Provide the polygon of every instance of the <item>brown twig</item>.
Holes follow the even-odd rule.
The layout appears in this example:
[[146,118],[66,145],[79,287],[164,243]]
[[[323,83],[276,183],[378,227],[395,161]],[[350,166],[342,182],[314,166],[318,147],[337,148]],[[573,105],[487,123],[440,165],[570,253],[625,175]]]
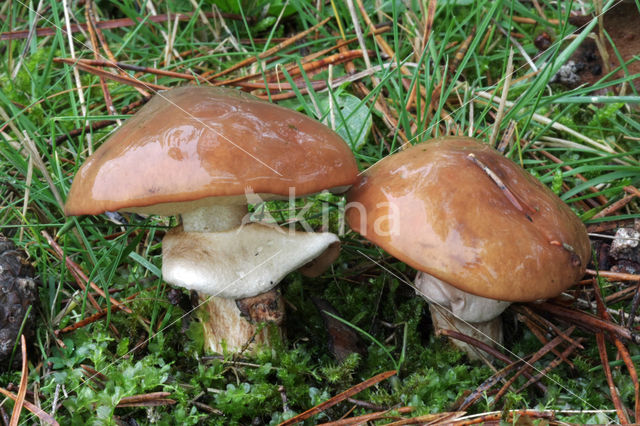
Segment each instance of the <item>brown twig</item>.
[[415,407],[402,407],[395,409],[390,409],[374,413],[354,417],[346,418],[331,422],[319,424],[318,426],[341,426],[360,425],[369,422],[377,420],[385,419],[391,417],[391,413],[396,412],[399,414],[405,414],[414,411]]
[[[34,404],[26,400],[25,400],[23,404],[24,408],[25,408],[39,418],[41,421],[54,426],[58,426],[59,424],[53,417]],[[15,401],[18,397],[16,395],[1,387],[0,388],[0,394],[1,394]]]
[[[539,20],[532,18],[516,16],[512,16],[511,19],[515,22],[526,24],[530,24],[534,25],[539,24]],[[544,18],[541,20],[546,21],[546,24],[554,26],[560,24],[560,21],[556,19],[548,19]]]
[[[93,10],[94,4],[93,0],[88,0],[85,5],[85,18],[87,22],[87,28],[89,33],[92,51],[95,59],[100,57],[98,41],[96,33],[96,23],[95,23]],[[115,112],[111,96],[104,77],[99,75],[99,80],[107,109],[107,113],[114,116]]]
[[514,362],[508,357],[489,345],[471,337],[454,330],[444,329],[440,329],[437,334],[456,339],[469,344],[483,351],[508,365]]
[[508,365],[487,379],[481,384],[463,400],[461,401],[460,405],[456,407],[459,410],[466,410],[479,400],[497,383],[505,378],[511,370],[519,366],[522,362],[517,361]]
[[603,320],[590,314],[574,309],[567,308],[550,302],[546,302],[532,305],[533,309],[550,313],[567,322],[577,325],[578,327],[593,331],[603,332],[609,335],[614,335],[625,340],[632,341],[637,344],[640,343],[640,336],[625,328],[611,322]]
[[617,413],[619,421],[623,424],[628,424],[630,423],[617,391],[612,375],[606,350],[604,332],[596,332],[596,341],[601,360],[601,362],[609,388],[610,395]]
[[[532,365],[557,346],[564,340],[562,336],[557,336],[541,348],[530,358],[526,362],[523,368],[518,369],[515,373],[503,386],[494,397],[494,404],[504,395],[519,376],[530,370]],[[575,330],[575,326],[571,326],[565,334],[570,335]]]
[[525,421],[519,422],[514,421],[518,418],[527,417],[535,419],[540,419],[551,420],[555,419],[554,413],[550,411],[522,410],[514,410],[512,411],[508,411],[506,417],[504,412],[490,413],[479,416],[472,419],[456,421],[450,423],[451,426],[464,426],[478,424],[493,424],[496,422],[505,422],[509,424],[529,424]]
[[464,58],[466,54],[471,43],[475,37],[476,33],[476,27],[474,26],[471,31],[467,37],[459,47],[456,52],[452,61],[449,65],[449,69],[452,73],[456,73],[458,67]]
[[[103,310],[92,315],[74,323],[69,326],[62,328],[64,329],[55,330],[54,333],[57,337],[61,334],[71,332],[83,327],[89,324],[96,322],[107,314],[107,310]],[[112,313],[113,312],[118,309],[114,304],[111,308]]]
[[[464,342],[481,350],[501,361],[508,366],[519,362],[511,360],[510,358],[489,345],[474,338],[453,330],[442,329],[437,332],[440,334],[449,337],[451,337]],[[537,387],[543,392],[547,392],[547,389],[543,384],[537,383]],[[525,373],[525,376],[529,378],[531,377],[530,373]]]
[[[399,127],[397,117],[393,117],[392,110],[388,105],[384,97],[376,97],[375,104],[376,109],[381,112],[388,127],[399,136],[402,141],[400,148],[405,149],[411,145],[404,132]],[[360,14],[367,24],[370,34],[373,34],[376,42],[380,49],[390,58],[396,58],[396,53],[383,37],[376,33],[376,28],[369,17],[361,0],[356,0]],[[400,71],[403,75],[410,76],[411,72],[404,66],[400,66]],[[364,96],[368,96],[369,92],[362,84],[360,90]],[[375,87],[379,85],[377,79],[372,78]],[[421,88],[421,96],[426,98],[426,92]]]
[[640,283],[635,286],[635,291],[633,292],[633,296],[631,302],[631,306],[629,310],[627,322],[626,324],[627,328],[631,328],[636,319],[636,314],[638,309],[640,305]]
[[[103,50],[109,60],[113,62],[117,62],[115,57],[112,52],[105,38],[103,33],[98,25],[94,23],[94,28]],[[149,98],[151,93],[141,88],[137,87],[135,89],[145,98]],[[96,19],[94,10],[95,5],[94,3],[91,9],[92,15],[94,15],[94,20],[95,22],[99,21]],[[122,69],[118,69],[119,73],[124,76],[128,76]]]
[[617,220],[591,224],[587,225],[587,231],[590,233],[596,233],[608,231],[620,228],[625,227],[633,226],[634,222],[634,219],[626,219],[624,220]]
[[[300,66],[296,64],[285,67],[286,72],[293,78],[304,73],[308,73],[314,71],[325,68],[329,65],[335,65],[348,62],[362,55],[361,50],[346,50],[318,60],[305,62]],[[249,79],[245,76],[234,78],[228,80],[215,82],[214,85],[217,86],[238,85],[240,83],[256,78],[262,78],[261,74],[251,74]],[[285,78],[284,70],[280,72],[271,72],[264,78],[270,83],[278,83]],[[374,55],[374,52],[368,52],[369,55]]]
[[513,142],[513,138],[517,124],[516,120],[511,119],[503,133],[500,143],[498,144],[497,151],[503,154],[507,147],[511,146]]
[[[107,315],[108,311],[106,308],[88,317],[74,323],[62,329],[56,330],[55,329],[54,333],[57,337],[61,334],[71,332],[76,330],[87,325],[95,322]],[[110,310],[112,313],[120,310],[120,307],[116,305],[111,305]],[[140,294],[138,292],[126,298],[127,301],[131,300],[135,298]]]
[[[453,59],[449,65],[449,69],[450,73],[455,75],[457,72],[457,68],[467,52],[468,48],[475,36],[476,30],[474,26],[469,35],[459,47]],[[431,117],[431,113],[436,111],[442,94],[442,87],[444,87],[445,81],[447,75],[445,72],[442,79],[434,88],[431,94],[428,110],[423,113],[425,122]],[[460,133],[455,127],[455,123],[451,116],[441,109],[440,115],[443,120],[452,125],[457,135]],[[433,131],[438,130],[434,127]]]
[[[390,109],[384,97],[380,96],[375,99],[376,109],[381,112],[387,126],[393,131],[397,133],[402,140],[401,148],[407,147],[411,146],[408,139],[403,131],[399,128],[398,121],[392,114]],[[396,58],[396,53],[389,45],[384,38],[375,32],[375,26],[371,20],[361,0],[357,0],[358,8],[362,17],[367,25],[370,34],[373,34],[377,45],[389,58]],[[401,65],[400,72],[404,75],[409,75],[412,73]],[[362,84],[360,90],[366,97],[369,91]],[[378,78],[371,78],[375,87],[379,85]],[[354,25],[357,24],[357,16],[352,16],[354,21]]]
[[10,419],[5,409],[4,405],[0,405],[0,420],[2,421],[2,425],[4,426],[8,426],[10,421]]
[[528,318],[532,319],[538,323],[543,327],[559,336],[562,336],[567,343],[572,345],[576,344],[580,350],[585,348],[575,340],[564,334],[561,329],[550,321],[543,317],[537,314],[526,305],[519,304],[521,305],[511,305],[510,309],[524,314]]
[[[60,260],[64,260],[68,268],[82,279],[83,283],[88,283],[94,291],[95,291],[102,297],[106,299],[108,298],[112,304],[116,306],[120,309],[129,314],[133,313],[129,308],[122,304],[114,298],[106,295],[102,289],[93,282],[89,280],[79,266],[68,257],[64,255],[64,253],[62,249],[44,229],[41,233],[45,238],[50,246],[53,248],[56,255]],[[98,304],[97,309],[102,310]]]
[[[257,82],[239,82],[229,84],[229,85],[251,90],[259,89],[263,89],[275,92],[287,90],[291,90],[293,87],[290,83],[286,82],[271,83]],[[321,90],[327,87],[327,82],[323,80],[315,80],[311,81],[310,80],[311,86],[314,90]],[[307,93],[307,86],[305,81],[298,81],[294,86],[302,93]],[[268,98],[268,95],[258,95],[258,97],[264,98]]]
[[116,407],[120,408],[127,407],[146,407],[168,405],[176,404],[176,401],[165,397],[172,395],[168,392],[151,392],[153,393],[143,394],[126,397],[121,398]]
[[[165,398],[171,395],[169,392],[153,392],[151,393],[143,394],[126,397],[121,398],[116,407],[120,408],[127,407],[147,407],[176,404],[176,400]],[[105,388],[105,384],[108,380],[107,376],[88,365],[82,364],[81,367],[88,379],[98,386],[101,390]]]
[[69,58],[54,58],[54,62],[65,63],[76,67],[80,69],[95,75],[104,77],[111,80],[134,87],[145,89],[160,90],[166,90],[170,87],[147,82],[146,82],[127,76],[107,72],[99,68],[87,65],[82,61]]
[[616,212],[625,206],[630,202],[637,196],[634,195],[628,195],[614,202],[596,214],[591,218],[595,219],[605,217],[610,215]]
[[523,386],[516,390],[517,394],[521,392],[534,383],[546,376],[550,371],[558,366],[562,362],[569,357],[574,350],[581,346],[582,338],[578,338],[575,342],[570,344],[563,352],[548,365],[544,369],[540,370],[537,374],[526,382]]
[[635,197],[640,197],[640,190],[633,186],[629,185],[630,186],[626,186],[623,188],[627,193],[637,196]]
[[309,34],[317,30],[326,24],[332,17],[328,17],[306,30],[301,32],[290,38],[263,52],[256,56],[252,56],[235,64],[224,70],[209,76],[207,72],[201,76],[210,81],[215,79],[251,64],[255,63],[258,59],[264,59],[294,44],[305,37]]
[[[576,205],[579,205],[581,209],[586,211],[592,208],[597,208],[601,206],[595,199],[587,198],[583,200],[579,200],[575,201]],[[530,150],[527,152],[530,157],[539,162],[542,163],[543,160],[536,155],[537,151]],[[523,148],[527,148],[530,142],[524,139],[520,139],[520,144]],[[565,191],[569,189],[569,187],[567,183],[563,181],[562,186]],[[591,188],[595,191],[598,191],[594,188]],[[539,151],[542,152],[542,150]],[[549,171],[549,169],[546,170]]]
[[605,217],[616,212],[625,206],[635,198],[640,196],[640,192],[636,187],[628,186],[623,189],[630,194],[626,196],[615,202],[614,202],[593,216],[593,220],[594,219]]
[[210,414],[222,416],[220,415],[224,415],[224,413],[220,410],[212,407],[204,403],[197,401],[192,401],[191,403],[198,408]]
[[[324,56],[334,50],[338,49],[340,53],[351,55],[357,53],[360,57],[363,53],[359,50],[350,50],[346,47],[358,39],[354,38],[345,40],[341,40],[334,45],[325,49],[310,54],[293,63],[283,66],[286,71],[292,76],[300,74],[300,69],[299,64],[303,65],[303,70],[307,70],[307,65],[314,62],[325,62],[333,64],[337,62],[332,62],[333,57],[340,58],[334,55],[327,57]],[[246,74],[248,75],[233,78],[231,81],[243,81],[255,79],[265,79],[271,82],[284,78],[284,73],[275,69],[269,71],[263,77],[263,73]],[[380,34],[388,31],[390,27],[387,25],[376,29],[376,34]],[[223,82],[215,82],[216,85],[225,84],[224,80]],[[348,71],[349,74],[356,71]]]
[[423,415],[411,418],[404,419],[393,422],[387,424],[387,426],[421,425],[438,424],[448,424],[452,421],[459,417],[463,416],[465,412],[462,411],[458,412],[449,412],[430,414]]
[[[529,318],[525,316],[523,319],[524,323],[528,326],[529,330],[534,334],[543,345],[545,345],[549,342],[546,338],[543,331],[541,327]],[[561,358],[569,367],[573,368],[574,366],[572,362],[566,358]],[[552,351],[557,357],[562,357],[561,353],[555,348],[553,348]],[[567,336],[563,336],[563,338]]]
[[324,402],[319,404],[312,408],[279,424],[279,426],[284,426],[293,424],[307,419],[339,403],[369,387],[374,385],[396,374],[398,371],[392,370],[377,375],[358,384],[335,396]]
[[[634,286],[630,286],[619,291],[611,294],[605,297],[605,303],[609,304],[621,301],[629,298],[636,294],[640,287],[640,283]],[[588,283],[591,284],[591,279],[587,279]]]
[[[382,51],[388,55],[391,58],[395,57],[395,52],[382,36],[381,36],[376,32],[376,28],[372,21],[371,21],[361,0],[356,0],[359,10],[361,15],[365,21],[368,27],[370,34],[374,35],[374,39]],[[401,67],[401,72],[408,75],[409,73],[405,68],[404,72]]]
[[360,400],[353,398],[348,398],[347,400],[348,402],[360,407],[363,407],[369,410],[377,411],[381,412],[383,411],[387,411],[388,409],[384,407],[374,403],[367,401]]
[[189,80],[191,81],[198,80],[204,83],[208,83],[208,81],[198,75],[194,74],[181,73],[177,72],[148,67],[129,64],[118,62],[102,60],[97,58],[92,60],[88,59],[81,59],[71,62],[66,58],[55,58],[54,61],[65,59],[69,63],[77,64],[78,63],[89,66],[115,68],[117,69],[128,70],[156,75]]
[[[80,276],[76,274],[74,270],[70,270],[70,271],[74,278],[78,286],[82,291],[87,293],[87,298],[89,302],[96,310],[101,311],[102,309],[100,305],[95,299],[91,293],[87,291],[85,283],[86,282],[82,280]],[[57,254],[54,249],[55,256],[59,255]]]
[[56,138],[56,145],[68,139],[78,136],[87,132],[98,130],[109,126],[117,122],[114,118],[113,120],[108,120],[92,121],[84,127],[70,130],[70,131],[57,137]]
[[[170,20],[186,21],[191,19],[192,13],[173,13],[169,14],[163,14],[141,18],[136,17],[135,19],[123,18],[97,22],[95,28],[104,29],[112,29],[136,25],[145,20],[157,23],[164,22]],[[28,36],[30,30],[19,30],[0,33],[0,41],[8,40],[23,39]],[[44,27],[36,29],[36,36],[48,36],[55,35],[59,29],[58,27]],[[222,16],[229,19],[247,19],[250,23],[256,19],[252,17],[243,17],[236,14],[227,14],[223,13]],[[69,30],[73,33],[87,29],[87,24],[71,24]],[[212,11],[204,14],[209,18],[216,16]],[[61,29],[64,34],[65,29]]]
[[[392,110],[387,103],[383,96],[377,96],[374,105],[382,115],[385,122],[390,129],[399,136],[402,141],[401,149],[411,146],[405,132],[400,129],[398,121],[393,115]],[[390,58],[396,57],[396,53],[386,41],[383,37],[376,33],[375,26],[369,17],[361,0],[357,0],[358,9],[368,27],[370,34],[373,34],[377,44],[384,53]],[[362,84],[360,87],[363,97],[368,96],[370,92]],[[404,75],[409,75],[412,73],[402,65],[399,71]],[[378,79],[372,79],[374,86],[378,86]],[[420,94],[426,96],[425,92]]]
[[85,364],[81,364],[81,368],[85,371],[83,371],[84,375],[102,390],[105,388],[105,382],[107,382],[108,378],[107,376],[90,366]]
[[[634,415],[636,423],[640,420],[640,385],[639,385],[637,372],[628,350],[619,338],[615,336],[612,336],[614,343],[626,366],[629,372],[630,377],[634,386],[635,400]],[[597,309],[598,313],[603,320],[607,321],[611,321],[611,319],[604,302],[596,279],[594,278],[592,282]],[[598,347],[603,363],[606,362],[606,347],[605,350],[603,359],[603,352],[600,348],[601,344],[598,340]],[[609,377],[607,377],[610,389],[612,392],[611,396],[614,398],[615,385],[612,387],[613,381],[609,382]],[[626,415],[627,412],[623,405],[623,412],[628,422]],[[623,419],[618,412],[618,415],[621,420]],[[618,407],[616,404],[616,410],[618,411]],[[609,367],[607,362],[607,368]]]
[[19,422],[19,418],[24,404],[27,390],[28,378],[28,367],[26,347],[26,341],[23,333],[20,336],[22,360],[22,366],[20,384],[13,408],[10,422],[10,426],[17,426]]
[[618,338],[614,339],[614,343],[624,363],[627,368],[628,372],[634,387],[634,418],[636,425],[640,420],[640,385],[636,368],[628,349]]
[[[427,47],[430,36],[432,31],[434,18],[435,18],[436,6],[436,0],[428,0],[427,6],[423,36],[422,37],[422,45],[419,53],[415,52],[421,56],[425,54],[424,53]],[[416,100],[417,96],[418,81],[416,79],[416,83],[413,86],[407,102],[406,109],[409,110],[413,104],[417,104]]]
[[595,276],[599,276],[618,281],[640,281],[640,275],[609,271],[599,271],[588,269],[586,271],[587,274]]

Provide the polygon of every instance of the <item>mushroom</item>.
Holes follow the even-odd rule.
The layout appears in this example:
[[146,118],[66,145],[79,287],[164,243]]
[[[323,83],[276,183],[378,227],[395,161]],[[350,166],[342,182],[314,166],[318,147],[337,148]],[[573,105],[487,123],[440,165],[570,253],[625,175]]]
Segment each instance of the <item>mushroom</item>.
[[189,86],[158,93],[90,156],[79,170],[72,184],[65,207],[66,215],[99,214],[109,210],[161,215],[181,215],[181,224],[167,233],[163,240],[163,277],[167,282],[198,292],[204,305],[201,312],[205,329],[205,344],[211,351],[221,352],[225,347],[232,351],[245,347],[250,341],[268,343],[267,329],[257,334],[257,322],[267,319],[277,323],[282,320],[283,306],[275,287],[284,276],[319,257],[318,264],[328,266],[337,256],[338,237],[331,233],[298,232],[273,225],[251,221],[247,205],[269,200],[291,199],[328,190],[335,193],[345,192],[356,179],[357,167],[350,149],[338,135],[317,121],[297,112],[258,99],[248,94],[229,89]]
[[475,139],[463,137],[445,137],[416,145],[402,152],[386,157],[363,174],[360,180],[348,193],[346,219],[353,229],[391,254],[419,271],[415,281],[416,291],[429,301],[435,329],[457,329],[466,334],[474,329],[474,335],[494,344],[502,342],[502,330],[499,316],[510,302],[526,302],[555,297],[576,282],[583,274],[589,259],[590,245],[584,225],[563,201],[521,167]]

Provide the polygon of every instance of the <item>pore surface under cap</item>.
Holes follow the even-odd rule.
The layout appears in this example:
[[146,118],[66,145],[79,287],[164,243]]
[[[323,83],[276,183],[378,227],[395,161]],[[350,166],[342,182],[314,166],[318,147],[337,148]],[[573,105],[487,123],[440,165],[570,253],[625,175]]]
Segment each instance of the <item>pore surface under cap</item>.
[[[319,122],[300,113],[264,101],[236,90],[208,87],[187,86],[159,93],[109,137],[82,166],[74,179],[65,208],[66,215],[93,214],[116,210],[135,211],[135,207],[145,207],[161,204],[158,214],[174,214],[180,212],[180,203],[221,196],[227,203],[242,203],[244,193],[275,194],[282,197],[307,195],[327,189],[351,185],[356,179],[357,167],[349,147],[336,133]],[[153,207],[145,209],[145,213],[156,213]]]
[[168,232],[163,240],[163,258],[162,275],[167,282],[213,296],[236,299],[250,297],[266,292],[277,285],[285,275],[309,262],[321,254],[332,244],[338,242],[338,237],[331,233],[316,233],[296,232],[285,229],[255,223],[251,223],[236,229],[220,232],[184,232],[181,227],[175,228]]
[[[349,192],[346,218],[352,228],[399,259],[419,270],[424,271],[466,292],[489,298],[508,301],[529,301],[556,296],[579,279],[588,263],[590,246],[584,225],[568,206],[547,188],[516,164],[489,147],[471,138],[453,137],[438,139],[416,145],[400,153],[387,157],[368,170]],[[514,198],[510,198],[468,154],[474,154],[477,160],[500,178]]]

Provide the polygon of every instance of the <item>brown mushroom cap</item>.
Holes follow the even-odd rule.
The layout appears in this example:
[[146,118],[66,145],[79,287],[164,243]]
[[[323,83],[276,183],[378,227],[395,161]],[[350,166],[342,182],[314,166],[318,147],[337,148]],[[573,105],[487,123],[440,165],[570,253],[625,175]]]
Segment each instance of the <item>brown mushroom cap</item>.
[[[347,220],[352,228],[399,259],[460,289],[479,296],[506,301],[529,301],[556,296],[577,281],[583,274],[590,255],[590,246],[584,225],[568,206],[546,187],[516,164],[485,145],[471,138],[448,137],[416,145],[400,153],[389,156],[372,167],[348,193]],[[481,166],[486,165],[508,188],[504,192]],[[468,155],[474,154],[478,163]]]
[[300,113],[264,101],[239,91],[221,88],[188,86],[159,93],[115,132],[80,168],[71,187],[65,208],[66,215],[94,214],[119,210],[175,215],[186,208],[175,203],[191,202],[189,209],[203,206],[196,200],[205,199],[204,203],[213,202],[208,197],[220,197],[224,204],[247,204],[244,194],[248,191],[261,195],[263,199],[286,198],[294,190],[297,197],[333,188],[344,191],[356,180],[357,167],[350,148],[337,134],[319,122]]

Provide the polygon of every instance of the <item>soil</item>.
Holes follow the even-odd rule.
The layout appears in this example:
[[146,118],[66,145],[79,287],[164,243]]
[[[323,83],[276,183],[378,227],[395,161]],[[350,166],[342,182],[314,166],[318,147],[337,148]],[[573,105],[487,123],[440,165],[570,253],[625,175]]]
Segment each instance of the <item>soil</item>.
[[[640,21],[640,11],[634,2],[620,2],[604,14],[603,19],[604,30],[609,36],[613,43],[605,36],[603,42],[607,56],[606,61],[594,38],[587,38],[578,48],[556,76],[555,81],[571,88],[584,84],[593,85],[609,72],[619,67],[622,60],[625,65],[612,76],[611,80],[622,78],[626,75],[640,74],[640,32],[638,28]],[[591,20],[593,16],[577,16],[570,19],[570,23],[580,28]],[[636,89],[640,91],[640,78],[634,78],[633,83]],[[624,90],[629,94],[629,88],[618,87],[618,91]],[[598,37],[598,27],[596,26],[593,36]]]

